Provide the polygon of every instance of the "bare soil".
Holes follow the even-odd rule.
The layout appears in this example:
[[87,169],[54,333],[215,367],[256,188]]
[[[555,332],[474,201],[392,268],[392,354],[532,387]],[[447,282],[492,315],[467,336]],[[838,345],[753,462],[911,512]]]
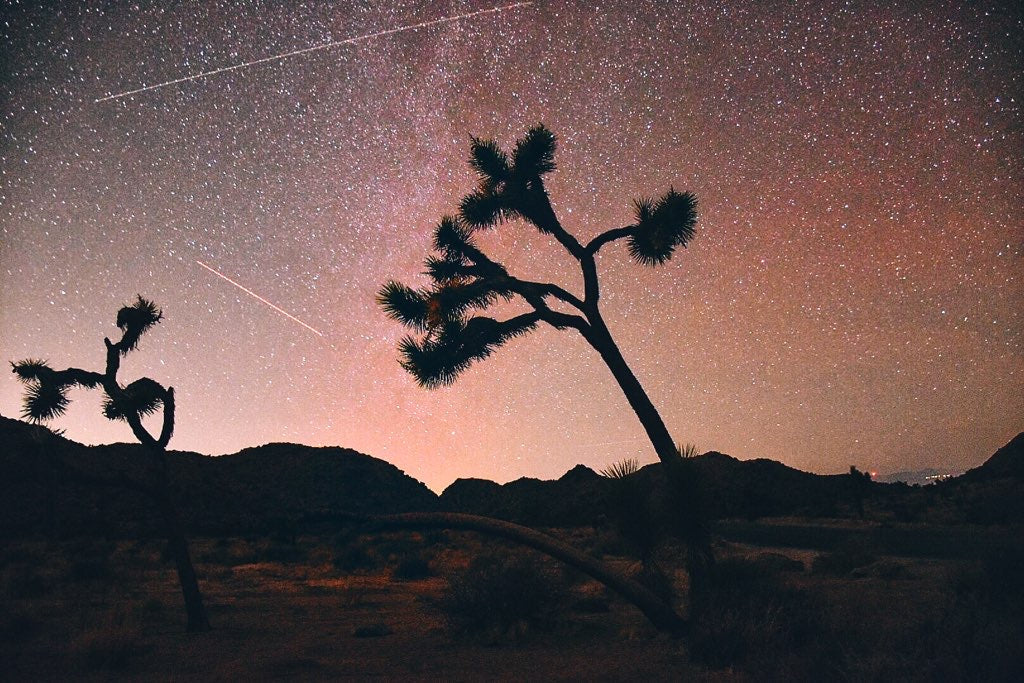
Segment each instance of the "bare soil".
[[[315,537],[281,540],[229,538],[193,540],[192,549],[213,626],[208,634],[184,634],[184,613],[175,575],[157,540],[24,541],[6,544],[0,560],[0,678],[11,680],[314,680],[363,679],[398,680],[743,680],[760,678],[756,658],[734,666],[692,661],[685,639],[673,639],[656,632],[636,609],[584,577],[564,573],[566,597],[553,624],[518,624],[504,633],[460,634],[451,629],[439,600],[452,578],[489,545],[465,534],[391,534],[381,538],[338,539]],[[770,569],[789,585],[822,599],[831,621],[848,621],[861,639],[912,639],[920,625],[941,617],[951,579],[964,570],[962,561],[876,557],[858,576],[812,573],[815,551],[722,544],[719,556],[751,560],[788,558],[800,561],[804,569]],[[880,662],[871,663],[858,648],[832,658],[845,670],[817,672],[857,679],[888,671],[898,654],[878,644]],[[409,555],[425,558],[435,575],[402,581],[393,577],[394,568]],[[667,562],[676,590],[683,595],[686,576]],[[637,564],[622,556],[607,558],[626,570]],[[576,531],[577,541],[596,545],[592,532]]]

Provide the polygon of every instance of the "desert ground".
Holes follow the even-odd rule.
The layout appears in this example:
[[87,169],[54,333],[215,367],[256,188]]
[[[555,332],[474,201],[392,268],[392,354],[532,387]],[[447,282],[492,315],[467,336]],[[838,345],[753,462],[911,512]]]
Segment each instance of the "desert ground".
[[[1002,585],[999,574],[1013,576],[1012,560],[883,556],[854,541],[830,552],[719,541],[717,582],[705,605],[689,605],[692,633],[677,639],[657,632],[636,609],[586,577],[531,552],[462,532],[364,534],[341,533],[260,538],[196,538],[192,547],[213,626],[210,633],[187,634],[176,576],[158,540],[26,540],[5,544],[0,565],[0,657],[8,680],[108,680],[112,678],[183,680],[267,679],[518,680],[735,680],[840,678],[844,680],[1010,678],[1020,669],[1022,615],[1005,600],[1021,589]],[[641,572],[641,563],[624,555],[615,538],[595,529],[551,530],[628,571]],[[686,577],[670,548],[655,560],[677,596],[686,595]],[[490,571],[471,572],[474,557],[491,558]]]

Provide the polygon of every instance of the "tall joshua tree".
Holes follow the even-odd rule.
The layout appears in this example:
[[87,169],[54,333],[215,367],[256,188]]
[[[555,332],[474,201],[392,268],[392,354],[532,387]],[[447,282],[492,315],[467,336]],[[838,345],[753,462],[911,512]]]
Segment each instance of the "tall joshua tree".
[[[541,124],[529,130],[508,155],[492,140],[472,138],[470,163],[480,179],[477,188],[462,199],[458,215],[443,217],[434,232],[433,250],[424,263],[432,284],[419,290],[391,280],[378,293],[378,301],[388,315],[415,331],[400,341],[401,364],[421,385],[430,388],[450,384],[475,361],[484,359],[512,338],[528,333],[541,323],[579,333],[605,362],[644,428],[676,492],[681,533],[691,549],[689,565],[692,580],[699,580],[711,559],[709,535],[699,508],[692,467],[678,455],[677,448],[659,413],[621,353],[601,313],[599,280],[595,257],[604,246],[625,239],[630,257],[640,266],[655,267],[665,263],[694,237],[697,199],[690,193],[670,189],[657,199],[640,198],[634,201],[635,222],[605,231],[584,244],[564,228],[553,210],[543,179],[555,169],[556,137]],[[520,219],[555,241],[579,264],[584,285],[581,297],[556,284],[518,279],[500,262],[485,254],[474,239],[475,233],[494,228],[512,219]],[[494,303],[516,299],[523,301],[530,310],[501,321],[481,314]]]
[[[175,408],[174,390],[145,376],[123,387],[117,377],[122,357],[137,348],[141,335],[162,320],[162,312],[151,302],[139,296],[134,304],[122,307],[117,313],[116,324],[123,334],[116,344],[105,338],[106,364],[103,374],[73,367],[56,371],[40,360],[25,360],[12,364],[13,371],[26,386],[22,416],[36,423],[64,414],[69,403],[68,390],[73,387],[101,388],[105,394],[103,413],[108,419],[126,421],[149,457],[144,481],[124,476],[101,476],[74,471],[78,478],[96,483],[133,489],[149,495],[163,518],[170,552],[174,559],[187,613],[187,629],[191,632],[207,631],[210,627],[181,521],[170,490],[166,447],[173,433]],[[142,417],[163,409],[162,431],[155,438],[142,423]]]

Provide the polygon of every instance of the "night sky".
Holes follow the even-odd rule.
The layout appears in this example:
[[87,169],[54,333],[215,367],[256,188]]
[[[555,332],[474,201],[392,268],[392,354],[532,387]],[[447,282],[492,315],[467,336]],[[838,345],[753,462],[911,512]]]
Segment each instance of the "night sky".
[[[457,477],[557,477],[579,462],[596,469],[629,456],[653,463],[655,455],[607,368],[575,332],[541,328],[472,368],[451,388],[423,390],[398,365],[396,343],[406,331],[375,306],[374,294],[389,277],[418,284],[434,226],[475,183],[466,161],[471,133],[508,145],[539,121],[559,136],[558,168],[547,183],[565,227],[583,240],[632,221],[632,199],[674,188],[698,195],[697,238],[662,268],[637,266],[621,241],[600,251],[603,310],[612,332],[677,440],[747,458],[768,457],[815,472],[972,467],[1024,428],[1024,238],[1021,15],[1010,3],[736,3],[568,2],[553,0],[333,47],[96,103],[105,96],[312,46],[497,6],[489,2],[314,2],[99,3],[4,4],[0,30],[0,359],[41,358],[100,371],[117,308],[141,294],[159,303],[166,317],[123,364],[122,381],[146,375],[176,388],[179,412],[172,447],[217,455],[272,441],[345,446],[388,460],[438,491]],[[514,222],[482,238],[490,253],[523,278],[553,278],[581,294],[576,263],[537,230]],[[84,443],[132,440],[127,426],[102,419],[99,392],[74,391],[70,412],[51,424]],[[22,386],[8,372],[0,376],[0,414],[19,415]],[[196,264],[207,264],[324,334],[319,336]]]

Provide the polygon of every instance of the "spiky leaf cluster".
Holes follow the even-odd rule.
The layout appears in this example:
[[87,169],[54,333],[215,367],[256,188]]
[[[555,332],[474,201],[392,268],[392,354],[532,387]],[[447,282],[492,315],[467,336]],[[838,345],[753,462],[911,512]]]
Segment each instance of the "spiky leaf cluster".
[[36,359],[29,359],[12,364],[12,370],[19,380],[27,385],[23,401],[22,417],[37,422],[60,416],[64,413],[69,403],[68,390],[75,385],[92,388],[99,384],[101,379],[98,375],[75,369],[59,371],[54,370],[44,361]]
[[494,350],[512,338],[528,333],[536,324],[536,317],[528,315],[502,322],[489,317],[477,316],[465,321],[458,319],[444,322],[419,340],[409,335],[402,339],[399,345],[402,367],[411,374],[421,386],[432,388],[453,383],[459,374],[468,368],[473,362],[487,358]]
[[628,250],[633,259],[642,265],[657,266],[670,259],[676,247],[685,245],[693,237],[697,217],[695,196],[688,192],[680,193],[671,188],[659,200],[642,198],[634,202],[635,207],[636,223],[628,240]]
[[689,442],[685,444],[679,444],[677,447],[679,457],[685,459],[691,459],[700,455],[700,452],[696,444],[690,443]]
[[156,412],[164,402],[165,391],[163,387],[154,380],[144,377],[131,383],[122,389],[116,397],[107,395],[103,403],[103,413],[106,418],[112,420],[127,420],[129,415],[145,416]]
[[12,371],[22,383],[28,383],[39,380],[41,376],[54,371],[48,366],[47,362],[39,359],[27,359],[16,363],[11,363],[12,367]]
[[[512,298],[504,268],[488,259],[476,246],[470,232],[457,217],[444,217],[435,230],[433,246],[438,253],[429,255],[425,261],[426,273],[432,284],[417,290],[396,281],[388,281],[377,294],[377,301],[388,316],[420,333],[418,337],[408,336],[400,342],[401,363],[422,385],[430,387],[449,384],[473,362],[484,358],[511,338],[527,332],[537,321],[528,322],[522,317],[502,322],[483,316],[473,316],[473,312],[484,310],[501,298]],[[492,156],[488,163],[497,163]]]
[[123,334],[119,349],[121,354],[125,355],[130,351],[136,349],[140,338],[145,332],[162,319],[162,313],[154,303],[138,295],[135,303],[129,306],[122,307],[117,314],[116,324],[122,330]]
[[600,471],[601,476],[611,479],[622,479],[633,474],[639,470],[639,461],[635,458],[628,458],[621,461],[613,463]]
[[478,172],[479,182],[477,189],[463,198],[460,207],[460,216],[467,225],[474,229],[487,228],[514,217],[524,218],[543,231],[548,230],[541,214],[548,201],[540,178],[555,169],[556,137],[541,124],[530,129],[517,144],[510,159],[493,140],[472,139],[470,165]]

